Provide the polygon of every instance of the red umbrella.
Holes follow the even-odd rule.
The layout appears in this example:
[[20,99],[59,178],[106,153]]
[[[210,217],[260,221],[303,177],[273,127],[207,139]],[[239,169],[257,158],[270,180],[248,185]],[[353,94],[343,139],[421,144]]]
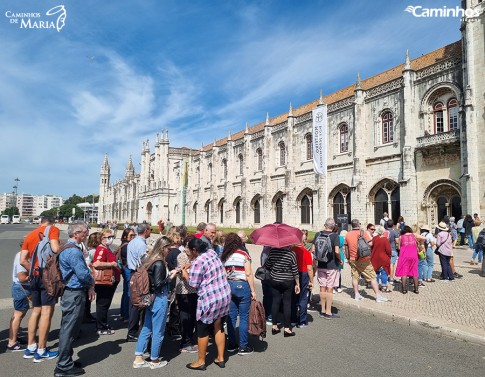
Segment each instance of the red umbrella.
[[267,224],[261,228],[253,231],[250,236],[254,243],[257,244],[267,246],[278,247],[278,248],[301,243],[303,233],[300,229],[284,224]]

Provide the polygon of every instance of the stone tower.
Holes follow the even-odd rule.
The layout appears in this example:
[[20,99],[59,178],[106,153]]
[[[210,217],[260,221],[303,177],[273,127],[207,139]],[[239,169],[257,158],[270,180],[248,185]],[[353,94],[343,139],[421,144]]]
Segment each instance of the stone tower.
[[107,196],[110,183],[110,167],[107,154],[105,154],[104,160],[101,168],[100,175],[100,194],[99,201],[98,214],[99,222],[106,222],[106,211],[104,207],[104,203],[106,199],[106,194]]
[[472,214],[476,212],[480,213],[485,206],[485,202],[480,203],[479,199],[484,196],[485,182],[483,178],[485,173],[485,157],[479,145],[485,136],[485,77],[484,73],[485,61],[485,3],[481,0],[462,0],[462,8],[467,10],[470,15],[473,9],[473,17],[464,16],[461,26],[463,55],[463,83],[464,101],[460,104],[460,108],[463,121],[463,126],[461,132],[465,134],[462,140],[462,166],[461,185],[466,202],[461,203],[465,213]]

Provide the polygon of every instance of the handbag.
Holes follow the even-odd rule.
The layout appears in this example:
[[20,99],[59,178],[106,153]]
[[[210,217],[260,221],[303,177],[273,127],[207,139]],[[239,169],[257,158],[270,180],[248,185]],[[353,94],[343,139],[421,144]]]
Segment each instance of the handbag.
[[255,277],[260,280],[264,281],[265,280],[270,280],[270,272],[264,267],[258,267],[255,272]]
[[110,267],[106,268],[100,269],[93,268],[93,275],[95,280],[95,284],[98,285],[104,285],[111,286],[114,284],[115,280],[114,267]]
[[443,240],[443,243],[437,246],[434,252],[434,254],[439,255],[440,255],[439,249],[448,239],[450,235],[448,232],[448,236],[444,242]]

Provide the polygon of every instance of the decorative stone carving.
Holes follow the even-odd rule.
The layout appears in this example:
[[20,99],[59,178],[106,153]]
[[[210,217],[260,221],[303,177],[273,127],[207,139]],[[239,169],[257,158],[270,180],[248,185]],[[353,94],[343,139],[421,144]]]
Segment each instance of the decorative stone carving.
[[[386,94],[394,90],[399,89],[403,86],[404,80],[403,78],[399,78],[395,80],[394,80],[370,89],[368,90],[367,91],[366,101],[370,99],[371,98],[376,97],[383,94]],[[384,104],[385,107],[388,104]]]
[[456,57],[456,58],[449,59],[438,63],[423,69],[416,72],[416,80],[417,80],[448,70],[460,64],[461,64],[461,58]]
[[352,96],[350,97],[349,97],[340,101],[328,105],[327,111],[328,113],[337,111],[347,107],[353,106],[355,98],[356,97]]
[[260,131],[259,131],[255,133],[251,134],[251,140],[254,140],[264,137],[264,130]]
[[304,122],[308,120],[312,119],[312,113],[311,111],[309,112],[297,117],[296,118],[295,122],[296,124]]
[[460,131],[457,129],[448,132],[440,133],[421,137],[417,138],[417,147],[425,147],[433,145],[439,145],[445,143],[449,143],[458,142],[460,139]]
[[271,132],[272,134],[285,131],[287,130],[287,122],[283,122],[278,124],[273,127],[272,126]]

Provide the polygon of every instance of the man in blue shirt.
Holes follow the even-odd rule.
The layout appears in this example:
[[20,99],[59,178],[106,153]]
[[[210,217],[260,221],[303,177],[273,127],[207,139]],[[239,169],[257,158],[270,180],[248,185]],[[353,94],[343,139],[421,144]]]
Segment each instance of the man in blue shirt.
[[62,315],[59,336],[59,357],[56,368],[54,372],[55,377],[73,376],[80,375],[85,373],[84,369],[74,363],[72,358],[73,350],[72,344],[80,329],[84,311],[86,295],[88,289],[89,300],[93,301],[95,297],[94,284],[94,280],[86,264],[80,244],[85,241],[88,235],[88,228],[86,223],[80,221],[69,224],[68,231],[69,239],[64,247],[58,257],[60,270],[63,278],[66,283],[66,288],[61,299],[61,307]]
[[[127,265],[130,270],[130,277],[140,265],[147,252],[147,244],[146,239],[150,237],[151,231],[150,225],[146,223],[141,223],[137,225],[137,236],[128,243],[127,252]],[[137,335],[139,330],[140,310],[132,305],[130,300],[129,318],[127,339],[127,342],[136,342],[138,339]],[[129,290],[127,294],[130,294]]]

